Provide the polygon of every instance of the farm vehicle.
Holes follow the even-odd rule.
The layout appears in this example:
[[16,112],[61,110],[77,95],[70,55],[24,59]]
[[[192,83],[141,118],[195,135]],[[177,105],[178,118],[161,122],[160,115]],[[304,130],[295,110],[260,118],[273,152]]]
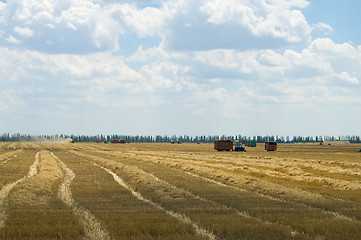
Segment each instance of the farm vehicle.
[[237,140],[235,142],[235,147],[234,151],[238,151],[238,152],[242,151],[246,152],[245,148],[241,146],[243,145]]
[[248,141],[246,144],[246,146],[251,147],[256,147],[257,143],[256,145],[256,141]]
[[237,140],[235,143],[235,149],[233,150],[233,141],[229,140],[216,140],[214,143],[214,149],[219,151],[246,151],[244,147],[242,147],[242,144]]
[[276,151],[277,149],[277,142],[273,141],[269,141],[265,142],[265,150],[270,151]]

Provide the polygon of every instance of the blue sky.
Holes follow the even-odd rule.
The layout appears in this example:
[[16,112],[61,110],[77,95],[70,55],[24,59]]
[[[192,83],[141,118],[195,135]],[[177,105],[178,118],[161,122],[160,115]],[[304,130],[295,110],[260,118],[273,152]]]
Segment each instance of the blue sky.
[[66,134],[195,135],[231,134],[254,135],[361,135],[361,41],[360,16],[357,11],[361,8],[361,2],[354,0],[331,1],[281,0],[199,0],[146,1],[84,0],[38,0],[22,1],[8,0],[0,2],[0,132],[38,134]]
[[361,1],[351,0],[342,0],[338,1],[332,0],[318,0],[316,1],[310,1],[309,6],[305,9],[304,14],[308,21],[315,23],[319,22],[323,22],[328,24],[332,26],[333,32],[331,36],[333,40],[338,43],[342,43],[352,41],[356,45],[361,45],[361,34],[360,27],[356,25],[361,22],[361,16],[359,13],[359,9],[361,9]]

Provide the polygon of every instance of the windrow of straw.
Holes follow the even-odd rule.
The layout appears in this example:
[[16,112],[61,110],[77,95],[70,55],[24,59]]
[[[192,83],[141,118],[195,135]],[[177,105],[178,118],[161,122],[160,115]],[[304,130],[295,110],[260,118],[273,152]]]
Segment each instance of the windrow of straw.
[[[163,177],[175,175],[173,173],[169,173],[170,169],[179,169],[180,172],[197,173],[193,176],[199,176],[198,181],[202,178],[206,179],[210,182],[217,182],[219,186],[224,185],[242,190],[240,194],[244,196],[243,201],[254,201],[253,207],[248,203],[252,210],[250,215],[255,216],[264,217],[263,212],[271,211],[272,207],[277,207],[283,211],[279,211],[277,220],[285,224],[290,217],[283,214],[284,220],[282,218],[282,212],[293,212],[294,221],[289,223],[300,232],[305,231],[311,234],[315,231],[327,235],[330,228],[321,229],[325,226],[334,226],[333,224],[337,222],[339,226],[343,226],[353,232],[361,226],[360,221],[352,219],[360,214],[359,207],[351,202],[326,200],[322,196],[315,193],[298,189],[292,189],[292,181],[288,184],[284,184],[286,187],[279,183],[273,183],[262,175],[256,176],[250,176],[245,173],[236,171],[232,169],[233,165],[242,163],[224,163],[224,166],[218,161],[212,163],[212,160],[206,159],[201,159],[195,160],[194,157],[186,158],[183,153],[177,153],[181,157],[175,156],[174,152],[162,157],[151,154],[147,155],[143,152],[119,152],[118,154],[114,151],[105,151],[96,153],[102,155],[110,155],[112,160],[116,159],[123,164],[126,163],[135,164],[141,168],[145,167],[147,162],[156,166],[148,172],[155,172],[160,168],[163,173]],[[266,207],[258,213],[253,210],[261,201]],[[258,192],[258,197],[253,194],[243,193],[246,191]],[[186,178],[175,182],[179,187],[179,183],[186,182]],[[192,186],[192,181],[187,184],[183,184],[182,187]],[[308,219],[313,219],[306,222],[298,221],[303,218]],[[234,192],[229,198],[237,199]],[[294,193],[297,193],[297,198],[290,198]],[[282,192],[277,193],[281,187],[284,187]],[[243,182],[239,179],[245,179],[248,178],[248,181]],[[319,197],[317,198],[312,198],[312,194]],[[232,203],[232,200],[222,202]],[[247,208],[241,208],[246,212]],[[348,209],[354,209],[351,213]],[[272,189],[273,185],[278,188]],[[257,186],[249,187],[253,184]],[[221,189],[220,192],[226,192]],[[309,195],[299,194],[305,193]],[[165,169],[160,166],[165,166]],[[210,192],[207,188],[207,193]]]
[[60,200],[57,195],[59,185],[64,178],[64,174],[54,158],[50,154],[48,151],[41,151],[38,154],[34,163],[30,168],[28,176],[16,184],[8,195],[7,200],[7,208],[6,206],[7,218],[4,226],[0,231],[0,238],[9,239],[77,239],[81,238],[82,232],[82,228],[77,219],[67,207]]
[[63,181],[60,186],[58,194],[59,198],[69,207],[73,209],[74,214],[80,218],[80,223],[84,226],[85,236],[86,239],[101,240],[106,240],[111,239],[109,235],[104,229],[101,223],[92,214],[92,213],[83,207],[76,203],[72,196],[70,186],[72,182],[75,177],[75,173],[67,167],[67,165],[51,152],[52,157],[56,160],[64,172],[65,176]]
[[[144,171],[137,167],[124,164],[115,161],[73,151],[72,154],[85,158],[109,169],[117,175],[123,178],[129,188],[134,190],[136,194],[146,199],[149,203],[166,210],[170,214],[174,216],[183,216],[181,221],[188,219],[198,232],[208,232],[204,230],[199,231],[199,229],[212,229],[212,232],[205,235],[211,236],[213,235],[227,239],[234,239],[238,236],[244,236],[245,239],[258,235],[267,234],[270,239],[277,238],[284,238],[292,236],[292,231],[281,225],[272,225],[265,221],[247,216],[246,214],[240,214],[240,212],[221,204],[203,199],[183,189],[177,187],[159,179],[152,174]],[[259,226],[256,231],[255,226]]]
[[37,166],[39,163],[39,153],[37,153],[35,157],[35,159],[33,163],[30,167],[29,171],[27,175],[22,177],[15,181],[8,184],[1,188],[0,193],[0,228],[2,228],[5,226],[5,222],[7,218],[6,212],[5,201],[5,200],[8,196],[10,191],[18,184],[22,182],[27,178],[33,177],[37,172]]
[[101,167],[93,165],[93,163],[78,156],[70,155],[63,152],[57,152],[56,155],[73,170],[76,175],[71,185],[73,198],[80,204],[85,207],[90,211],[101,221],[108,231],[112,239],[174,239],[178,240],[185,239],[208,239],[201,235],[197,235],[191,224],[184,223],[169,215],[164,211],[138,198],[127,188],[117,182],[112,175]]
[[7,152],[0,155],[0,164],[4,164],[13,158],[17,156],[23,152],[23,150],[22,149],[18,149],[18,150]]
[[0,162],[0,239],[123,239],[127,240],[164,239],[346,239],[358,239],[361,234],[361,200],[360,189],[361,164],[358,152],[360,145],[328,146],[293,144],[280,144],[277,152],[266,152],[263,146],[248,148],[246,152],[216,152],[211,144],[109,144],[81,144],[39,143],[0,143],[0,157],[9,152],[22,151]]

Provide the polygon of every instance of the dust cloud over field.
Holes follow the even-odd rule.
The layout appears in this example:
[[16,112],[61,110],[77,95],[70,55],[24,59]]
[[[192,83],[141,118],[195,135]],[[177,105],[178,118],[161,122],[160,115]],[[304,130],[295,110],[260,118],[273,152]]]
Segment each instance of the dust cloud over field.
[[255,148],[247,148],[247,152],[219,152],[214,150],[212,144],[196,144],[140,143],[122,144],[38,143],[0,143],[0,239],[7,239],[361,239],[361,160],[360,145],[323,146],[310,144],[281,144],[276,152],[266,152],[262,143]]

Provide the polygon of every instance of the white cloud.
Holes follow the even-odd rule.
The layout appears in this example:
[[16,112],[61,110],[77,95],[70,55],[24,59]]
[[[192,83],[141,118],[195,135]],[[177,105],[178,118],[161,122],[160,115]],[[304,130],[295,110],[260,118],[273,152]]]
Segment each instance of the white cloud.
[[32,37],[32,41],[16,42],[21,46],[43,52],[58,53],[79,53],[84,54],[103,51],[113,51],[118,49],[118,36],[123,34],[134,33],[140,38],[159,36],[163,38],[162,46],[167,49],[188,50],[203,50],[224,48],[231,49],[258,49],[283,47],[290,44],[299,43],[304,43],[310,40],[311,28],[300,11],[293,8],[302,8],[307,5],[307,1],[281,1],[259,2],[240,0],[211,0],[193,1],[189,0],[169,1],[156,1],[146,5],[142,2],[126,2],[78,0],[74,1],[67,0],[43,1],[38,0],[24,1],[9,0],[6,4],[2,4],[3,19],[0,23],[5,29],[4,33],[0,40],[0,44],[6,44],[1,39],[11,40],[14,32],[28,38]]
[[[139,106],[173,104],[182,105],[192,112],[202,113],[213,112],[224,112],[223,104],[230,104],[234,100],[242,105],[245,100],[251,110],[254,104],[258,109],[262,109],[265,104],[302,104],[306,103],[310,106],[320,103],[325,104],[330,101],[338,101],[347,99],[351,103],[357,103],[360,99],[359,95],[361,74],[361,50],[348,44],[337,44],[328,39],[317,39],[301,52],[287,50],[281,53],[272,50],[250,51],[224,50],[213,50],[190,53],[171,53],[159,48],[155,48],[144,50],[140,49],[131,57],[125,58],[107,53],[101,53],[82,56],[65,54],[49,55],[33,51],[1,50],[0,66],[0,74],[3,82],[10,80],[18,85],[40,87],[46,83],[43,87],[59,98],[63,98],[80,103],[89,103],[105,107],[123,107],[130,104]],[[175,100],[165,100],[172,96],[188,96]],[[115,98],[120,101],[108,101]],[[131,69],[130,65],[139,66]],[[349,88],[351,83],[356,88]],[[4,85],[2,90],[7,90]]]
[[183,76],[187,69],[182,69],[182,66],[173,63],[163,62],[153,66],[145,65],[139,71],[142,75],[147,81],[144,81],[144,84],[148,85],[148,90],[155,92],[158,89],[178,90],[180,87],[176,82],[177,76]]
[[9,36],[4,40],[7,42],[12,44],[16,44],[17,45],[21,43],[21,41],[13,36],[9,35],[11,36]]
[[319,39],[315,39],[309,47],[310,51],[316,51],[322,54],[336,55],[341,56],[350,56],[350,54],[354,54],[354,48],[351,44],[347,43],[339,44],[334,43],[331,39],[327,38],[317,38]]
[[336,74],[337,77],[344,81],[357,85],[361,82],[355,77],[349,76],[351,75],[347,72],[343,72],[339,74]]
[[13,32],[23,37],[32,37],[31,41],[16,42],[21,46],[26,48],[44,52],[57,53],[88,53],[109,50],[117,50],[117,44],[118,34],[122,32],[122,28],[118,22],[113,19],[111,7],[107,6],[101,6],[90,1],[85,0],[69,1],[42,1],[38,0],[26,1],[18,1],[10,0],[2,7],[4,12],[3,21],[0,21],[0,26],[5,30],[0,40],[0,44],[6,45],[2,39],[11,39]]
[[333,32],[334,31],[332,27],[329,25],[325,23],[316,23],[318,24],[313,24],[312,27],[313,30],[324,32],[327,34],[329,34]]
[[273,2],[268,3],[239,0],[230,0],[222,1],[218,0],[198,1],[184,0],[179,2],[176,6],[177,10],[172,16],[171,20],[162,43],[164,48],[175,50],[193,50],[224,49],[241,49],[239,50],[253,49],[276,48],[297,43],[304,43],[310,41],[311,28],[305,19],[301,11],[293,9],[295,7],[306,7],[307,1],[281,1],[281,3]]
[[34,31],[32,29],[28,28],[24,28],[16,26],[14,29],[14,33],[15,32],[21,36],[25,38],[29,38],[33,36],[34,36]]
[[[229,98],[212,98],[220,103],[209,106],[203,102],[199,104],[199,99],[195,98],[194,104],[189,103],[188,107],[199,113],[216,112],[215,107],[220,112],[224,111],[223,99],[229,99],[227,104],[232,105],[231,101],[241,104],[246,103],[254,106],[254,109],[264,109],[269,104],[276,104],[280,106],[286,106],[293,105],[293,109],[297,108],[306,109],[310,111],[319,111],[327,108],[328,103],[342,104],[344,100],[355,106],[361,101],[359,94],[359,81],[361,74],[361,51],[347,44],[337,44],[328,39],[317,39],[301,52],[287,50],[282,54],[272,50],[252,51],[220,50],[216,50],[197,52],[192,60],[193,67],[197,69],[208,69],[213,75],[207,76],[210,80],[208,85],[197,84],[198,90],[197,95],[209,100],[208,93],[212,93],[221,86],[226,87]],[[216,72],[221,72],[222,82],[212,80]],[[193,79],[201,79],[205,76],[198,72]],[[349,83],[354,84],[355,88],[349,88]],[[322,49],[314,47],[322,45]],[[230,77],[226,75],[233,71]],[[319,41],[328,43],[323,45]]]
[[[139,37],[148,37],[161,36],[165,24],[171,15],[171,11],[176,11],[170,9],[171,4],[160,2],[163,5],[151,5],[145,6],[142,2],[138,2],[139,6],[133,1],[129,2],[103,1],[79,0],[75,1],[66,0],[42,1],[38,0],[24,1],[9,0],[5,3],[1,3],[0,8],[0,28],[4,30],[0,35],[0,45],[8,46],[7,43],[15,43],[22,47],[38,51],[50,53],[58,53],[87,54],[95,52],[108,51],[115,51],[119,49],[118,42],[119,35],[134,33]],[[24,38],[33,38],[28,41],[23,41],[17,40],[14,33]]]
[[[208,22],[218,25],[223,24],[234,24],[242,26],[248,29],[256,36],[271,36],[285,39],[290,42],[298,42],[303,41],[309,37],[309,27],[303,15],[300,11],[292,10],[293,5],[292,1],[281,1],[269,3],[264,2],[260,3],[255,3],[251,1],[231,0],[215,0],[211,1],[206,1],[203,6],[200,7],[201,11],[208,14]],[[298,6],[305,7],[301,4],[295,4]],[[301,34],[305,34],[305,36],[299,35]]]
[[[346,102],[349,109],[360,109],[361,99],[361,46],[354,47],[352,43],[338,44],[329,38],[310,39],[312,31],[332,32],[332,27],[324,23],[309,24],[301,11],[309,4],[303,0],[276,0],[262,1],[240,0],[199,0],[156,1],[68,0],[41,0],[20,1],[10,0],[5,3],[0,2],[0,111],[10,113],[20,109],[23,114],[43,113],[79,115],[83,111],[89,111],[83,115],[89,117],[99,109],[109,112],[108,116],[125,114],[139,116],[138,109],[163,110],[153,115],[171,116],[175,115],[190,119],[195,115],[200,119],[205,116],[215,119],[219,116],[223,119],[246,119],[255,114],[274,114],[284,111],[286,116],[291,118],[289,112],[318,113],[327,113],[336,108],[343,109]],[[122,49],[132,48],[133,55],[122,56]],[[155,43],[147,43],[150,38],[156,39]],[[289,49],[293,45],[297,45],[296,49]]]
[[139,9],[135,5],[124,4],[118,5],[113,8],[115,14],[117,14],[119,19],[129,30],[134,32],[140,37],[149,37],[160,35],[165,24],[170,15],[169,10],[166,6],[161,8],[148,7]]

